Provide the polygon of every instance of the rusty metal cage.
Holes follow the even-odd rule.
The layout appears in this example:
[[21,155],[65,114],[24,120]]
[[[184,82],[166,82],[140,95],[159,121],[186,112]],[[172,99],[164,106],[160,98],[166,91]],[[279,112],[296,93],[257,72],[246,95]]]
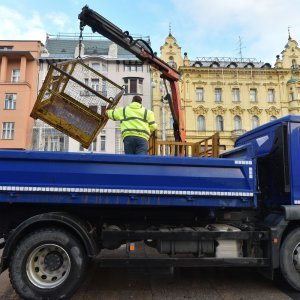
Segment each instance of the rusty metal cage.
[[87,65],[80,59],[76,59],[51,65],[31,113],[32,118],[41,120],[78,141],[87,149],[107,122],[107,118],[95,110],[100,107],[101,111],[108,109],[114,108],[118,103],[124,93],[124,89],[109,79]]

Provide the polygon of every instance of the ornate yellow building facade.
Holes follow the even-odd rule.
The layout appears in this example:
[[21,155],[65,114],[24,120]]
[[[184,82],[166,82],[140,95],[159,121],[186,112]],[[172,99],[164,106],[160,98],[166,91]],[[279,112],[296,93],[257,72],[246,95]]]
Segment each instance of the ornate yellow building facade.
[[[169,63],[181,73],[180,87],[181,95],[181,102],[185,117],[186,141],[194,142],[210,136],[219,130],[221,149],[226,150],[232,148],[236,138],[243,133],[272,120],[290,114],[300,114],[300,50],[296,41],[289,37],[287,44],[282,52],[277,57],[274,67],[267,63],[258,62],[254,59],[224,58],[198,58],[194,61],[190,61],[186,53],[182,56],[181,49],[176,40],[170,33],[161,49],[160,58]],[[163,98],[165,91],[158,71],[152,70],[152,79],[154,83],[153,94],[153,108],[159,128],[158,133],[160,139],[173,140],[172,119],[168,106],[164,103]]]

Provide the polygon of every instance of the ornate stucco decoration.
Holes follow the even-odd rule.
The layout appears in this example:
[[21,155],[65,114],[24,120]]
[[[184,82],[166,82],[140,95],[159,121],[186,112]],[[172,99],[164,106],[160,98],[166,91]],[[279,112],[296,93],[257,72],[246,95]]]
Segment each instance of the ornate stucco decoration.
[[257,115],[261,114],[262,110],[263,109],[259,109],[257,106],[253,106],[252,108],[246,110],[252,115]]
[[228,82],[228,85],[239,86],[237,85],[242,85],[242,83],[237,82],[239,81],[235,81],[233,82]]
[[192,83],[195,85],[206,85],[207,83],[207,82],[199,80],[200,81],[196,81]]
[[206,108],[202,105],[197,106],[199,107],[193,108],[193,110],[194,112],[199,115],[204,115],[208,112],[208,108]]
[[215,82],[211,82],[211,85],[219,85],[219,86],[223,85],[223,82],[222,81],[219,81]]
[[276,86],[279,84],[269,81],[271,82],[264,83],[263,86]]
[[274,106],[269,107],[271,108],[265,109],[265,110],[268,115],[278,115],[280,113],[280,109],[278,109]]
[[251,86],[259,86],[260,84],[260,83],[252,81],[253,82],[246,83],[246,85]]
[[227,109],[221,106],[218,106],[212,109],[212,110],[214,114],[219,115],[224,115]]
[[240,106],[236,106],[233,108],[228,110],[234,115],[242,115],[245,110],[246,109],[242,109]]

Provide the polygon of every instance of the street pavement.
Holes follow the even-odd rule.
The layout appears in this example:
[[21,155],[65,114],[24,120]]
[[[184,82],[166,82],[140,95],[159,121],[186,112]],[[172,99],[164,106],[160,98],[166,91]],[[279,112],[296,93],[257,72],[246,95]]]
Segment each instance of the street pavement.
[[[166,268],[148,268],[144,269],[140,268],[100,268],[95,264],[89,268],[87,279],[71,299],[78,300],[127,300],[131,299],[142,300],[169,300],[196,299],[219,300],[237,300],[250,299],[278,300],[297,299],[297,293],[287,293],[279,289],[276,283],[266,279],[252,269],[224,268],[184,268],[176,269],[173,274]],[[15,300],[20,299],[11,287],[9,280],[8,272],[7,271],[0,275],[0,300]]]
[[[174,272],[170,272],[170,268],[99,268],[96,258],[89,268],[87,277],[85,281],[71,300],[172,300],[198,299],[217,300],[277,300],[300,299],[300,294],[293,291],[279,279],[275,281],[270,281],[251,268],[176,268]],[[0,300],[20,299],[12,288],[9,280],[8,271],[6,271],[0,275]]]

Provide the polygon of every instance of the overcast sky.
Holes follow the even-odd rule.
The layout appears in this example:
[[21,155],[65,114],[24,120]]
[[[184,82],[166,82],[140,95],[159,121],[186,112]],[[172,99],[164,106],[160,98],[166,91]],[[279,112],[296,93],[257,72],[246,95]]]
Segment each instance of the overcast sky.
[[[23,39],[40,40],[45,43],[46,34],[71,33],[79,33],[78,15],[83,6],[87,5],[123,30],[127,30],[132,34],[138,34],[150,37],[153,50],[159,53],[160,48],[168,34],[170,23],[172,35],[176,38],[178,44],[182,49],[182,53],[187,52],[190,59],[193,60],[197,57],[234,57],[255,58],[259,61],[268,62],[274,65],[276,55],[281,53],[288,40],[288,27],[290,27],[291,37],[300,43],[300,0],[167,0],[54,0],[50,1],[44,0],[0,0],[0,40],[6,40]],[[90,30],[87,27],[84,32],[89,34]]]

